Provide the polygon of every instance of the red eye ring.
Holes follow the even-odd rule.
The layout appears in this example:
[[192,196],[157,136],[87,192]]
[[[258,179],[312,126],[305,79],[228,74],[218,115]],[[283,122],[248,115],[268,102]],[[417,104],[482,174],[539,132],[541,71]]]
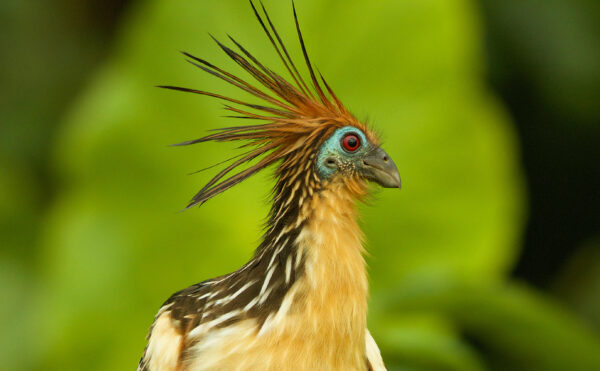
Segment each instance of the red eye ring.
[[352,133],[348,133],[342,140],[342,145],[345,150],[349,152],[354,152],[359,148],[361,143],[359,138],[356,134]]

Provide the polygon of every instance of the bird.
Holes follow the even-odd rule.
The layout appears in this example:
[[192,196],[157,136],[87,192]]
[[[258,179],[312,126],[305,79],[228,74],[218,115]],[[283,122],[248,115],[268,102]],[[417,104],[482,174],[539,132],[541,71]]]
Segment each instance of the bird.
[[160,307],[148,334],[146,346],[137,371],[183,370],[386,370],[377,345],[367,327],[367,309],[368,283],[362,232],[358,224],[357,205],[366,200],[374,187],[401,188],[399,172],[393,160],[380,145],[378,137],[367,124],[355,118],[337,97],[322,75],[311,63],[300,28],[296,8],[292,1],[294,23],[308,78],[303,78],[262,3],[256,4],[250,0],[253,13],[288,74],[288,79],[264,65],[230,35],[231,48],[211,35],[217,45],[253,79],[252,83],[191,54],[183,52],[189,63],[259,99],[262,103],[253,103],[207,91],[166,85],[159,87],[217,98],[224,102],[224,107],[234,119],[251,120],[252,124],[222,128],[200,138],[177,144],[188,145],[206,142],[241,142],[242,153],[236,156],[191,199],[186,209],[200,205],[266,168],[274,167],[274,185],[270,199],[270,208],[262,240],[251,259],[235,272],[198,283],[175,293]]

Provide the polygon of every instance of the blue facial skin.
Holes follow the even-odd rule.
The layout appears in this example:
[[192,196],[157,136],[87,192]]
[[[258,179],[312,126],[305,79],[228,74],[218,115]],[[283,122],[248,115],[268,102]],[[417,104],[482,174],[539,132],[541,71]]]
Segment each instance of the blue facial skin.
[[[335,131],[332,136],[321,145],[317,159],[317,172],[321,179],[329,180],[338,173],[350,175],[357,171],[360,167],[360,162],[363,156],[370,152],[373,148],[362,131],[352,126],[346,126]],[[355,152],[349,152],[343,147],[342,140],[348,133],[356,134],[359,138],[360,142],[360,146]]]

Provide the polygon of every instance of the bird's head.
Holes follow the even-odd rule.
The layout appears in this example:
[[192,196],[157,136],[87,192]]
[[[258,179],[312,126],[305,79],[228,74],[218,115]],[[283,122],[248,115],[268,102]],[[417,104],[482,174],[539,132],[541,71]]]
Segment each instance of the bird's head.
[[400,176],[392,159],[380,146],[376,135],[347,110],[321,75],[319,81],[309,59],[294,8],[293,13],[301,48],[310,77],[309,84],[302,78],[262,4],[262,16],[251,1],[251,5],[255,15],[293,81],[289,81],[263,65],[234,39],[229,37],[240,51],[235,51],[214,39],[223,51],[255,79],[262,87],[258,88],[244,80],[202,59],[187,53],[183,53],[191,64],[261,99],[263,104],[250,103],[207,91],[171,86],[160,87],[215,97],[226,101],[225,108],[235,113],[237,118],[260,120],[258,124],[217,129],[217,132],[198,139],[184,142],[177,145],[186,145],[209,141],[246,141],[242,147],[252,149],[231,159],[237,159],[223,169],[200,190],[188,204],[188,208],[200,204],[232,187],[259,171],[278,162],[276,191],[294,193],[297,189],[310,193],[331,186],[345,185],[362,187],[368,180],[389,188],[400,188]]
[[368,135],[359,128],[352,126],[345,126],[334,131],[332,135],[320,145],[316,159],[317,172],[321,180],[330,181],[343,181],[353,178],[359,178],[375,182],[386,188],[400,188],[401,183],[399,173],[395,164],[388,154],[379,146],[373,135]]

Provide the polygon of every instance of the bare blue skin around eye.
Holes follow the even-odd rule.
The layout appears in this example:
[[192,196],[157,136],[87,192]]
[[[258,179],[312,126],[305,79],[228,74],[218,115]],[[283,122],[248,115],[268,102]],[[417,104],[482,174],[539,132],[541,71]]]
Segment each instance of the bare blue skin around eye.
[[[333,157],[341,164],[346,164],[357,163],[364,154],[366,154],[371,146],[366,137],[362,131],[352,126],[347,126],[336,130],[320,147],[317,159],[317,172],[321,179],[329,179],[338,172],[339,167],[332,168],[326,165],[326,161],[329,157]],[[347,152],[342,146],[342,139],[349,133],[354,133],[359,137],[360,143],[359,149],[354,152]]]

